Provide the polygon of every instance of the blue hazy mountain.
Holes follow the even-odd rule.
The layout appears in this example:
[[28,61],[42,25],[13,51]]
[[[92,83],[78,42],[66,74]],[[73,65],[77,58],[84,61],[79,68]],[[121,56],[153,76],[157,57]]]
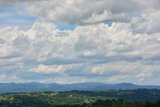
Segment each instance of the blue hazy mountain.
[[43,83],[32,82],[28,83],[0,83],[0,93],[5,93],[22,92],[33,92],[50,91],[62,91],[79,90],[87,91],[100,90],[111,90],[109,89],[117,90],[121,89],[124,90],[141,89],[160,89],[160,86],[152,85],[137,85],[130,83],[124,83],[114,84],[98,83],[87,82],[85,83],[66,84],[49,83]]

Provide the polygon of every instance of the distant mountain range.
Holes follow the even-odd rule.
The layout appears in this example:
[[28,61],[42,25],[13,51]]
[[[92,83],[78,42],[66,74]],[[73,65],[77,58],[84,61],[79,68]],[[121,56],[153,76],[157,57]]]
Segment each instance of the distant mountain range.
[[111,90],[109,89],[118,90],[120,89],[125,90],[142,89],[159,89],[160,91],[160,86],[152,85],[137,85],[130,83],[124,83],[114,84],[98,83],[94,83],[90,82],[84,83],[66,84],[49,83],[43,83],[31,82],[29,83],[0,83],[0,91],[1,95],[3,93],[26,92],[33,92],[50,91],[62,91],[79,90],[87,91],[100,90]]

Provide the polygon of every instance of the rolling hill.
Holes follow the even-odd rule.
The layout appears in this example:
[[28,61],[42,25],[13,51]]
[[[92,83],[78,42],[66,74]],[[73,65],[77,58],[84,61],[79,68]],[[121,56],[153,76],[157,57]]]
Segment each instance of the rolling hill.
[[49,83],[43,83],[32,82],[28,83],[0,83],[0,93],[6,93],[23,92],[34,92],[51,91],[62,91],[79,90],[85,91],[89,90],[87,91],[100,90],[111,90],[109,89],[118,90],[120,89],[125,90],[142,89],[160,89],[160,86],[150,85],[137,85],[130,83],[124,83],[114,84],[98,83],[87,82],[85,83],[66,84]]

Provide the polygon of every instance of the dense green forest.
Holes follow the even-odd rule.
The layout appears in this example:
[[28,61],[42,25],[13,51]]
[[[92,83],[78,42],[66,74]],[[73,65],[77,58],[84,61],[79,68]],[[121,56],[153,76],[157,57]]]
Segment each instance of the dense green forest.
[[51,92],[44,92],[26,93],[9,93],[1,94],[0,97],[0,107],[160,107],[160,90],[138,89],[136,90],[117,90],[97,91],[71,91]]

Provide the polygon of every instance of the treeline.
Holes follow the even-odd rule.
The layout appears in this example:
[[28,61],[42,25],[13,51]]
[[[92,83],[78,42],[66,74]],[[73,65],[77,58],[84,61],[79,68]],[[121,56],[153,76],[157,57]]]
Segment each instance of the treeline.
[[27,99],[23,100],[23,97],[21,101],[20,100],[15,102],[1,101],[0,103],[0,107],[160,107],[160,100],[155,103],[147,102],[149,101],[143,102],[132,102],[121,100],[122,99],[116,100],[98,100],[94,102],[90,103],[77,104],[73,105],[68,104],[62,105],[55,105],[48,102],[37,100],[39,99]]
[[154,89],[136,89],[134,90],[114,90],[98,91],[76,91],[78,90],[71,91],[71,93],[75,93],[79,95],[89,96],[94,97],[96,96],[97,97],[99,96],[107,98],[113,98],[122,99],[128,101],[140,101],[145,102],[143,101],[157,102],[160,98],[160,90]]
[[143,102],[132,102],[126,101],[119,99],[120,100],[116,100],[112,99],[114,100],[103,100],[105,101],[101,100],[97,100],[96,102],[85,104],[87,103],[85,103],[81,105],[59,105],[56,107],[160,107],[160,100],[155,103],[147,102],[149,101]]

